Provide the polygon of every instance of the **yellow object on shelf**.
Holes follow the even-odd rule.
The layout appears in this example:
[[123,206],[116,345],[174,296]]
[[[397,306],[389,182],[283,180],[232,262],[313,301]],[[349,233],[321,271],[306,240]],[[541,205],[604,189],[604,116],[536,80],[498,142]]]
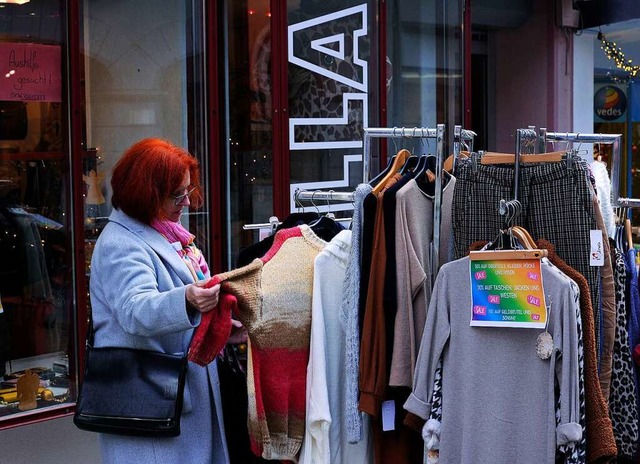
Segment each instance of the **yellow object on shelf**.
[[[13,391],[11,392],[0,394],[0,400],[5,403],[10,403],[17,402],[18,400],[18,393],[16,389],[12,389]],[[41,395],[45,390],[50,391],[53,397],[52,390],[48,390],[42,387],[38,388],[38,395]]]

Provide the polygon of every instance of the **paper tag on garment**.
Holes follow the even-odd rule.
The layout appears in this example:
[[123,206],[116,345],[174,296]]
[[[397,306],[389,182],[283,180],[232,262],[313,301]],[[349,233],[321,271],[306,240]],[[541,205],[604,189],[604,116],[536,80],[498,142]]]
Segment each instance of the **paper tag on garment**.
[[382,431],[391,431],[395,429],[395,400],[389,400],[382,403]]
[[601,230],[590,230],[590,266],[604,266],[604,252],[603,235]]
[[[470,260],[471,289],[470,326],[483,327],[541,328],[546,328],[547,315],[540,257],[533,259],[516,259]],[[498,251],[493,251],[489,253],[501,253]]]

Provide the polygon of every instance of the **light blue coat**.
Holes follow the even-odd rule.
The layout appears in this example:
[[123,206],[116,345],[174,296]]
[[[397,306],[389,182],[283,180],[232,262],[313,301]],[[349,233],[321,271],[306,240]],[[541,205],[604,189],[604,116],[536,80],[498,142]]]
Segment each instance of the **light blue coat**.
[[[186,284],[192,283],[193,279],[186,265],[165,238],[154,229],[114,209],[96,244],[92,257],[90,291],[95,338],[95,346],[120,346],[174,353],[186,353],[194,328],[201,322],[199,313],[191,320],[187,313],[185,295]],[[216,361],[205,367],[189,362],[181,422],[181,436],[173,438],[142,438],[100,434],[100,442],[103,464],[116,463],[163,463],[216,464],[229,462],[223,423],[219,380]]]

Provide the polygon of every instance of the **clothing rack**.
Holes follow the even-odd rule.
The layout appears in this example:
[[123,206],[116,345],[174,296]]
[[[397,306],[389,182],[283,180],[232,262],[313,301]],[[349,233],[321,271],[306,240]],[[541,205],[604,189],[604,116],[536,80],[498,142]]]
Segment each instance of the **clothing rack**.
[[[434,279],[439,266],[439,254],[441,211],[442,183],[442,169],[444,158],[444,140],[445,124],[438,124],[436,128],[418,127],[409,128],[405,127],[383,128],[365,128],[364,143],[362,179],[363,183],[368,182],[370,173],[371,143],[373,138],[400,138],[423,139],[436,139],[435,187],[434,202],[434,229],[432,263]],[[310,191],[296,191],[294,198],[301,201],[333,201],[352,202],[354,198],[354,192]],[[460,129],[459,141],[472,142],[475,135],[473,132]]]
[[442,170],[444,158],[444,142],[445,124],[437,124],[436,128],[418,127],[408,128],[404,127],[400,128],[396,127],[392,128],[365,128],[363,162],[363,181],[367,183],[369,176],[369,163],[371,156],[371,138],[407,138],[436,139],[435,187],[434,202],[434,215],[433,222],[434,226],[433,235],[432,274],[434,280],[439,267],[440,224],[441,220],[442,176]]
[[[434,230],[433,235],[432,274],[434,278],[439,268],[439,256],[440,234],[442,187],[442,170],[444,158],[444,142],[445,124],[439,124],[434,128],[420,127],[368,128],[364,128],[362,182],[366,183],[369,178],[371,151],[371,138],[403,138],[436,139],[435,187],[434,202]],[[324,201],[353,202],[355,192],[314,191],[297,190],[294,195],[295,201],[311,201],[312,205],[316,201]],[[476,134],[471,131],[464,130],[459,126],[455,126],[461,129],[454,134],[455,140],[459,143],[467,143],[472,148],[473,139]],[[248,224],[243,226],[243,230],[259,229],[269,227],[273,229],[276,218],[272,217],[269,223],[259,224]]]
[[[384,128],[365,128],[364,140],[363,145],[364,150],[363,157],[363,182],[368,182],[370,173],[371,143],[371,138],[419,138],[424,139],[431,138],[435,138],[437,142],[436,165],[436,169],[441,168],[443,157],[443,149],[445,124],[438,124],[436,128],[418,127],[408,128],[404,127]],[[439,152],[440,158],[437,157]]]
[[596,133],[589,134],[577,133],[547,132],[546,128],[541,128],[540,131],[545,144],[549,142],[563,141],[571,143],[575,142],[584,143],[595,143],[608,145],[612,145],[613,151],[613,157],[611,167],[612,204],[614,207],[623,206],[640,207],[640,199],[635,199],[625,198],[620,196],[620,174],[619,174],[621,158],[621,150],[622,134],[606,134]]

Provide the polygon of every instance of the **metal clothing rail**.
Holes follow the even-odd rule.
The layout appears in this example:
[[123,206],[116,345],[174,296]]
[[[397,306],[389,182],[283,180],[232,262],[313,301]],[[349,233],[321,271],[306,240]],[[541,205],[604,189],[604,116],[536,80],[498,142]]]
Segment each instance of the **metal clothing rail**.
[[316,200],[330,202],[330,201],[349,202],[353,202],[355,194],[353,191],[347,192],[324,191],[318,190],[314,191],[300,190],[296,190],[293,198],[297,201],[309,201],[313,204]]
[[596,143],[608,145],[612,145],[613,155],[611,166],[612,205],[615,207],[622,206],[640,207],[640,199],[635,199],[625,198],[620,196],[621,148],[622,134],[595,134],[551,132],[547,132],[546,128],[541,128],[540,130],[545,142],[553,142],[558,141],[586,143]]
[[432,270],[432,276],[434,279],[439,269],[439,256],[440,234],[442,189],[442,170],[444,158],[444,142],[445,124],[437,124],[436,128],[418,127],[408,128],[404,127],[384,128],[365,128],[364,140],[363,165],[363,182],[367,182],[369,178],[369,164],[371,156],[371,138],[419,138],[423,139],[432,138],[436,139],[435,187],[434,202],[433,233],[433,248],[431,264]]
[[[249,224],[243,225],[243,230],[254,230],[267,228],[271,228],[272,232],[275,232],[277,226],[281,224],[281,221],[277,217],[273,216],[270,218],[270,222],[266,223],[261,223]],[[353,218],[333,218],[334,221],[339,222],[350,222]]]
[[368,182],[370,171],[371,147],[371,138],[434,138],[443,142],[444,138],[444,124],[438,124],[436,128],[417,127],[409,128],[402,127],[386,128],[365,128],[363,147],[363,182]]

